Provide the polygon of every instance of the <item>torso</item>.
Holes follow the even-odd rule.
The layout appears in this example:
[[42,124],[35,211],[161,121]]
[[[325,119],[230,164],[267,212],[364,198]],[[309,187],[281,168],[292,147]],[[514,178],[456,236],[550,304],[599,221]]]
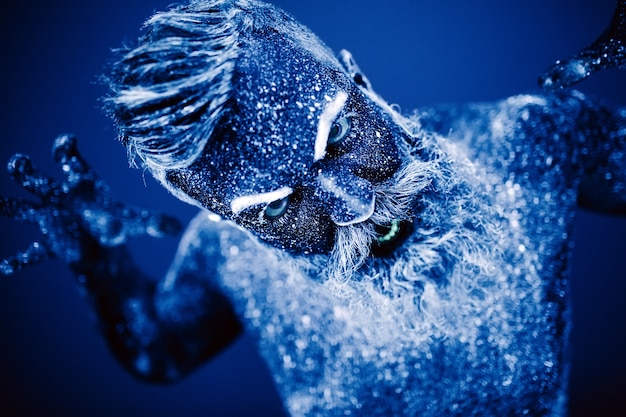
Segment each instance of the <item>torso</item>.
[[[492,159],[510,153],[510,159],[468,161],[465,145],[434,138],[451,158],[456,175],[468,178],[469,193],[438,214],[465,212],[463,237],[454,242],[454,226],[447,227],[451,234],[427,237],[417,229],[391,259],[372,259],[362,272],[366,277],[338,287],[315,276],[315,272],[302,268],[286,254],[258,243],[245,242],[237,235],[221,236],[226,259],[222,284],[249,330],[258,338],[261,353],[269,365],[288,410],[294,415],[402,415],[468,415],[468,410],[481,410],[481,415],[547,414],[563,411],[566,367],[564,360],[569,319],[566,276],[572,221],[576,200],[575,183],[553,169],[559,155],[543,152],[528,159],[535,146],[526,134],[519,138],[528,115],[509,113],[512,129],[506,134],[518,139],[502,142]],[[401,258],[407,259],[400,274],[406,280],[398,283],[385,272]],[[381,284],[382,275],[389,282],[398,291],[385,291]],[[474,256],[475,263],[461,262]],[[425,262],[410,262],[417,257]],[[467,251],[456,251],[463,245]]]

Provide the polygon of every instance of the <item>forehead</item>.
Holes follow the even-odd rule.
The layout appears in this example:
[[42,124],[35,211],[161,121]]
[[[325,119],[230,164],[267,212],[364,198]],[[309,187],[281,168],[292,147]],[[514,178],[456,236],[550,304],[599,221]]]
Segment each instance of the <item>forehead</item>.
[[276,40],[272,42],[263,41],[245,48],[246,52],[241,59],[233,79],[234,97],[229,113],[205,152],[211,156],[212,167],[220,172],[220,184],[215,184],[218,197],[225,201],[244,195],[270,192],[283,187],[289,187],[299,177],[306,175],[314,161],[316,136],[320,117],[329,104],[333,102],[341,91],[347,92],[351,85],[347,76],[329,59],[326,63],[309,51]]

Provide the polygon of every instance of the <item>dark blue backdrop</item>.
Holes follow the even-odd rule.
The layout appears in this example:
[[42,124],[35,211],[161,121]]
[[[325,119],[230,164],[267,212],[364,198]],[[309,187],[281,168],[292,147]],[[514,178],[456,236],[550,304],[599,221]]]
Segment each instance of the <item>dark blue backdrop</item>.
[[[385,98],[407,110],[428,103],[494,100],[522,92],[536,91],[536,76],[556,59],[572,53],[598,36],[612,15],[614,0],[528,0],[521,2],[486,0],[467,2],[333,0],[274,1],[310,27],[334,49],[349,48],[373,84]],[[243,337],[228,350],[180,384],[169,387],[143,385],[126,374],[110,356],[66,267],[56,262],[48,262],[0,281],[0,415],[126,416],[281,415],[280,406],[269,376],[248,338]],[[105,89],[97,80],[114,47],[136,38],[141,22],[154,11],[164,9],[171,0],[104,0],[51,2],[38,0],[5,5],[0,13],[1,106],[0,117],[0,161],[5,161],[15,152],[28,153],[46,172],[59,172],[49,156],[52,139],[62,132],[78,134],[82,151],[120,199],[188,218],[196,211],[166,194],[151,178],[127,167],[124,148],[115,141],[113,128],[98,106]],[[626,374],[625,345],[626,315],[626,219],[617,219],[581,212],[576,224],[576,248],[573,263],[572,287],[576,322],[573,335],[572,415],[607,415],[611,409],[625,414]],[[140,263],[155,276],[163,273],[175,249],[176,239],[158,241],[139,239],[133,242]],[[626,71],[608,71],[580,85],[580,90],[626,106]],[[6,256],[38,236],[35,228],[0,219],[2,247],[0,256]],[[0,194],[23,195],[5,174],[0,174]]]

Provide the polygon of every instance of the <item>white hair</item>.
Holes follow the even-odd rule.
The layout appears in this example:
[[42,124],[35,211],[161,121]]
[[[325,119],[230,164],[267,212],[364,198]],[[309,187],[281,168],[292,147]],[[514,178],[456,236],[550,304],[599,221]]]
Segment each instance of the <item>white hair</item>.
[[242,42],[247,36],[257,36],[264,29],[281,32],[284,40],[308,51],[317,59],[336,68],[342,68],[331,51],[309,30],[286,13],[270,5],[254,0],[199,0],[155,14],[143,24],[146,32],[135,48],[122,48],[117,52],[122,56],[112,67],[108,80],[111,92],[105,100],[108,112],[116,123],[120,140],[126,145],[131,165],[136,165],[137,158],[159,179],[164,169],[175,169],[189,166],[201,153],[228,108],[228,103],[233,97],[232,81],[241,52]]

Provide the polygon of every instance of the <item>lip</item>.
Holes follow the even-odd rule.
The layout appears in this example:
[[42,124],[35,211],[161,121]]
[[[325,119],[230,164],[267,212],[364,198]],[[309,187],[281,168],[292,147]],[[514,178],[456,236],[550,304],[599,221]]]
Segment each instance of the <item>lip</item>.
[[373,255],[376,256],[382,257],[391,255],[397,248],[401,246],[413,230],[413,222],[406,220],[393,220],[388,225],[382,226],[377,226],[376,230],[379,234],[376,240],[372,243],[371,250]]

